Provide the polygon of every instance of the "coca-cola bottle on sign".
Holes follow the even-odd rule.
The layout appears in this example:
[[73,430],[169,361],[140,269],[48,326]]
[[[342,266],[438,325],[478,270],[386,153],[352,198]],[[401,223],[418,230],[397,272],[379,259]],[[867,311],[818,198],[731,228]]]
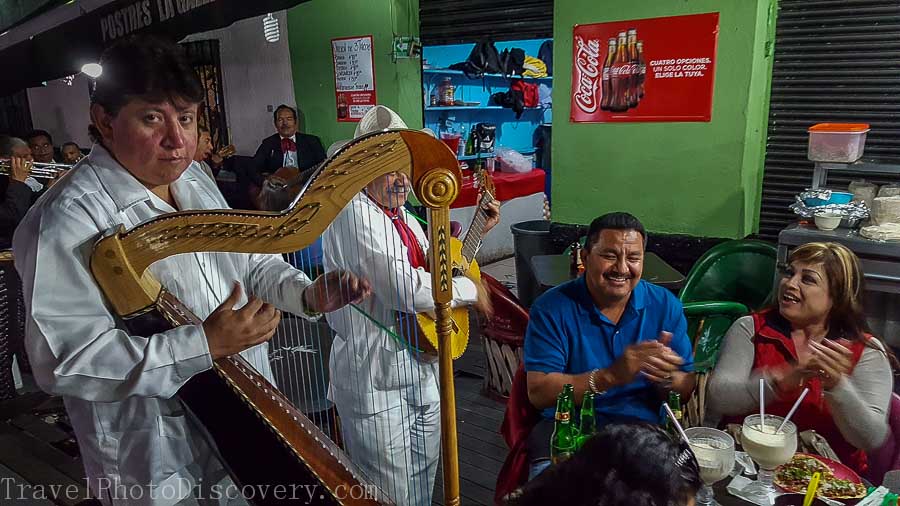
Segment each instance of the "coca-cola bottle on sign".
[[641,100],[644,96],[645,92],[646,72],[647,74],[646,62],[644,57],[643,42],[638,40],[637,45],[638,77],[637,81],[638,83],[638,100]]
[[612,100],[611,73],[611,68],[615,59],[617,43],[615,38],[608,38],[608,49],[602,69],[602,82],[601,86],[602,94],[601,104],[600,106],[602,110],[610,110]]
[[630,29],[627,33],[627,53],[629,61],[631,65],[630,72],[628,103],[628,107],[631,108],[638,106],[638,95],[639,91],[638,78],[638,73],[637,41],[637,29]]
[[631,63],[628,56],[626,44],[626,32],[619,32],[618,37],[616,55],[610,72],[611,76],[611,82],[612,98],[609,109],[614,112],[623,112],[627,110],[630,99],[629,94],[630,86]]

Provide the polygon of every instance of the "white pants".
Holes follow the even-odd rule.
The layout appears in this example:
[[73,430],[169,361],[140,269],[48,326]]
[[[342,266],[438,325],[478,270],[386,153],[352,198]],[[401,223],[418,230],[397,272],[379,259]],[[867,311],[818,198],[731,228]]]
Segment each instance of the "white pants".
[[341,420],[342,433],[346,450],[352,460],[370,481],[386,494],[399,506],[430,506],[440,452],[440,403],[423,406],[412,405],[405,403],[375,414],[365,415],[345,413],[339,403],[337,407]]

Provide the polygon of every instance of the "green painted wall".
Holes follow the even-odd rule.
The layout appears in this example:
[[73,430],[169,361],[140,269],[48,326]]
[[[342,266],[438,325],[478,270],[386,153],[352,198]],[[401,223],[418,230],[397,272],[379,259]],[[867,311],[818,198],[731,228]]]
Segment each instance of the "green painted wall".
[[391,54],[393,34],[418,36],[418,0],[313,0],[289,10],[287,19],[296,101],[300,111],[303,130],[319,136],[326,148],[334,141],[352,137],[356,123],[339,123],[336,116],[335,89],[331,44],[332,38],[373,35],[376,93],[378,102],[397,111],[411,128],[422,128],[422,108],[421,63],[420,59],[399,59],[394,63]]
[[[621,209],[636,214],[650,231],[712,237],[740,238],[755,231],[758,225],[771,58],[766,56],[766,43],[769,36],[769,0],[642,0],[634,3],[615,0],[555,0],[554,49],[553,216],[554,221],[585,223],[603,213]],[[712,121],[708,123],[648,123],[602,124],[573,123],[569,122],[572,63],[572,25],[699,13],[720,12],[720,21]]]

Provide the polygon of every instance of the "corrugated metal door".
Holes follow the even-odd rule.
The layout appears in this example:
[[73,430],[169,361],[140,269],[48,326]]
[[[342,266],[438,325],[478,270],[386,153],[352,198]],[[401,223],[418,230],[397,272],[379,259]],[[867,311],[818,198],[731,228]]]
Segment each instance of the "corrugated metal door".
[[553,0],[420,0],[420,35],[424,45],[433,45],[471,43],[487,38],[495,41],[544,38],[553,38]]
[[[787,207],[798,193],[811,185],[813,165],[806,157],[809,126],[822,122],[849,122],[870,123],[872,130],[868,136],[864,157],[890,161],[900,161],[900,0],[780,0],[775,46],[771,102],[760,221],[760,236],[776,241],[778,232],[797,218]],[[877,183],[898,182],[896,177],[878,177],[832,172],[829,176],[829,187],[846,186],[850,180],[863,177]]]

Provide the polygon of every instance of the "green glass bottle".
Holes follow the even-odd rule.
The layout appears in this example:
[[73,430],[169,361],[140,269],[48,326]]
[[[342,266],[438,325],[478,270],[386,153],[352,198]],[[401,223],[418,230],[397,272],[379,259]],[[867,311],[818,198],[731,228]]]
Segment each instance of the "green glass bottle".
[[576,438],[579,433],[579,427],[577,423],[575,423],[576,409],[574,399],[574,386],[571,384],[565,384],[563,390],[566,397],[566,411],[570,413],[571,423],[573,434]]
[[551,436],[550,445],[550,454],[552,463],[557,464],[566,460],[571,457],[575,450],[575,435],[571,418],[571,412],[569,409],[570,402],[567,398],[565,389],[557,396],[557,404],[554,430]]
[[[670,391],[668,397],[667,403],[675,416],[675,418],[679,424],[683,424],[683,418],[680,394],[674,391]],[[671,417],[666,416],[666,429],[668,433],[677,438],[680,436]]]
[[580,449],[597,431],[594,407],[594,394],[588,390],[584,394],[583,400],[581,405],[580,416],[579,433],[576,439],[576,450]]

